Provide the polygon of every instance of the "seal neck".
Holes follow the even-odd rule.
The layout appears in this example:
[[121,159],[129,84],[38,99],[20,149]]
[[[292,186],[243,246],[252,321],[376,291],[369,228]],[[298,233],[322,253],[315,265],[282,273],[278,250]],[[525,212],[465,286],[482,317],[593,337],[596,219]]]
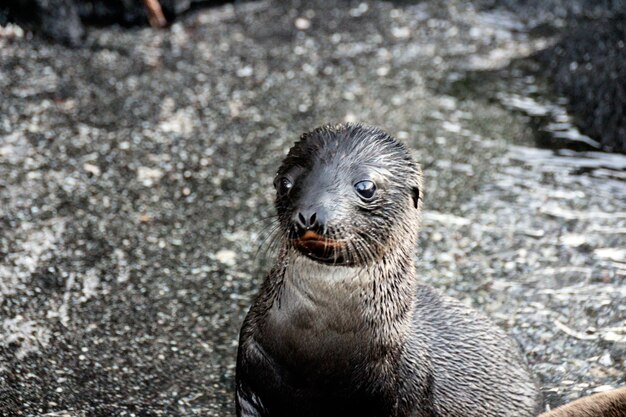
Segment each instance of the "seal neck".
[[[344,327],[346,331],[357,331],[372,330],[373,334],[385,337],[387,332],[400,333],[410,326],[412,309],[416,300],[417,286],[415,265],[411,254],[403,250],[391,251],[375,263],[361,266],[336,266],[324,264],[308,258],[292,249],[287,249],[282,274],[281,283],[277,283],[281,288],[276,294],[278,303],[285,304],[304,301]],[[389,338],[398,338],[390,334]]]
[[[370,265],[356,266],[334,266],[318,262],[302,255],[294,249],[283,247],[276,269],[268,276],[253,315],[258,327],[255,339],[271,357],[281,362],[289,369],[309,369],[312,374],[324,369],[337,371],[342,375],[349,377],[365,363],[370,364],[374,361],[384,367],[396,363],[407,345],[417,293],[414,262],[411,255],[401,250],[395,250]],[[332,380],[337,376],[326,375]]]

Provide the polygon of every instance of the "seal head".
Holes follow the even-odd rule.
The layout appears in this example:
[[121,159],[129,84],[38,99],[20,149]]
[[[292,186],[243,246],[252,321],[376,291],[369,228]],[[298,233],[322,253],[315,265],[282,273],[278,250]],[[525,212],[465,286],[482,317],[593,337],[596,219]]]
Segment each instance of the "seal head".
[[406,148],[380,129],[356,124],[324,126],[302,135],[299,141],[292,147],[277,173],[274,183],[277,193],[275,204],[282,230],[287,231],[287,239],[294,248],[306,256],[319,262],[340,265],[360,265],[377,261],[383,256],[392,242],[388,242],[395,228],[417,227],[414,221],[406,221],[402,224],[403,219],[416,220],[419,212],[421,172]]

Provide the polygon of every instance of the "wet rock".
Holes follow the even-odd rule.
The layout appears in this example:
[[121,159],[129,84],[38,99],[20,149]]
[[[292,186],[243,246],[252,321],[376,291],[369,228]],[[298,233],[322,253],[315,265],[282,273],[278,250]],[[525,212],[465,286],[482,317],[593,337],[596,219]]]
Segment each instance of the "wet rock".
[[[90,23],[99,25],[115,23],[125,25],[145,25],[148,21],[148,15],[143,1],[127,0],[73,0],[75,3],[81,18],[85,23]],[[167,20],[170,22],[178,15],[189,9],[194,2],[198,3],[198,0],[159,0],[159,3]]]
[[[514,21],[514,29],[527,33],[533,39],[542,39],[542,35],[548,34],[553,38],[527,59],[514,61],[510,67],[496,69],[502,79],[508,71],[512,88],[509,93],[500,90],[496,99],[511,107],[519,109],[533,118],[534,134],[537,144],[547,147],[570,147],[577,150],[594,148],[612,152],[626,152],[626,48],[626,1],[564,0],[534,1],[507,0],[503,1],[475,0],[471,2],[478,8],[499,14],[504,22]],[[546,84],[555,96],[553,100],[536,100],[531,91],[537,88],[537,84]],[[527,80],[520,83],[519,72],[526,74]],[[477,65],[475,69],[495,69]],[[478,78],[485,78],[483,73]]]
[[[146,25],[148,21],[148,14],[143,1],[137,0],[8,0],[0,5],[0,25],[9,22],[15,22],[30,30],[40,33],[53,40],[72,46],[77,46],[82,44],[85,33],[85,25],[98,25],[119,24],[127,26],[136,25]],[[195,4],[212,5],[225,3],[224,0],[207,1],[203,0],[158,0],[165,18],[170,24],[178,16],[192,8]]]
[[80,45],[85,32],[74,0],[8,0],[0,6],[0,14],[5,14],[8,21],[14,21],[28,29],[37,31],[54,40],[73,46]]
[[604,150],[626,153],[626,5],[622,14],[611,18],[581,23],[572,23],[573,28],[553,47],[547,49],[538,54],[537,59],[544,64],[548,72],[554,92],[567,98],[567,106],[575,116],[575,122],[584,133],[600,143]]
[[499,0],[473,0],[472,3],[483,9],[504,9],[516,15],[529,27],[546,29],[565,26],[568,21],[579,19],[589,19],[606,18],[625,11],[626,4],[621,0]]

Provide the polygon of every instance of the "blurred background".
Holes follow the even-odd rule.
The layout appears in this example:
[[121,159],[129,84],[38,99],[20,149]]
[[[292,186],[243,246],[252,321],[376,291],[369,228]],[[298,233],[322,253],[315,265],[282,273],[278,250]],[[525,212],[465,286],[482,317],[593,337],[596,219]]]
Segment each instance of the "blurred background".
[[234,368],[239,326],[273,257],[265,242],[272,213],[273,176],[282,158],[300,134],[326,122],[361,122],[378,125],[408,145],[425,170],[425,213],[416,262],[421,279],[487,314],[519,342],[551,405],[626,384],[626,0],[325,1],[257,1],[241,2],[177,0],[2,0],[0,10],[0,414],[32,416],[233,416]]

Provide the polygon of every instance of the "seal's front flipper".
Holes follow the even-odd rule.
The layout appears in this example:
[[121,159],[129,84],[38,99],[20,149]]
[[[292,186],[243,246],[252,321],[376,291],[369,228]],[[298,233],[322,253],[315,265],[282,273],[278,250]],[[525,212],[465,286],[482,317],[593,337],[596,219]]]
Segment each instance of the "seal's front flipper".
[[267,415],[258,396],[248,390],[240,382],[237,386],[236,397],[236,413],[237,417],[266,417]]

